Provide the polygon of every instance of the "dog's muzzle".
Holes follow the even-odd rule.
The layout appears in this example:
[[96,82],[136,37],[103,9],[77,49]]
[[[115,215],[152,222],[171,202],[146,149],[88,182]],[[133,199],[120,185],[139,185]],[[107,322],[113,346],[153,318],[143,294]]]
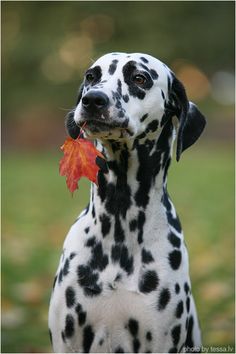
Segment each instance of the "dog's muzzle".
[[98,132],[107,131],[117,126],[118,125],[113,123],[115,122],[111,120],[108,108],[110,107],[110,102],[108,96],[104,93],[100,91],[91,90],[84,95],[81,101],[82,106],[81,113],[81,117],[79,125],[82,126],[86,122],[86,127],[89,131],[94,133]]
[[123,136],[128,132],[126,132],[128,123],[128,119],[121,119],[116,111],[112,114],[111,112],[114,105],[110,100],[108,96],[104,92],[97,90],[89,90],[81,99],[80,110],[78,115],[75,119],[76,124],[80,127],[86,132],[87,136],[94,136],[98,137],[98,134],[104,138],[109,136],[110,137],[115,135],[116,137]]

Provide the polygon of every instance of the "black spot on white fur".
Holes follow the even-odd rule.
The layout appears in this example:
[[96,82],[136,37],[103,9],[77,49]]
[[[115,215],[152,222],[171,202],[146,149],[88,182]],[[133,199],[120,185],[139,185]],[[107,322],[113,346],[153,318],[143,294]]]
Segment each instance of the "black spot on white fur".
[[51,344],[53,345],[52,334],[51,330],[50,329],[49,327],[49,335]]
[[190,290],[190,288],[187,282],[185,282],[184,286],[184,290],[187,296],[189,294]]
[[178,325],[174,327],[171,331],[171,333],[174,347],[175,345],[176,347],[179,343],[181,331],[181,325]]
[[171,244],[175,247],[179,248],[181,244],[181,239],[172,232],[170,234],[169,232],[168,238]]
[[84,292],[85,295],[90,297],[97,296],[102,292],[102,285],[98,284],[99,276],[97,272],[93,271],[91,267],[86,265],[80,265],[77,270],[78,280],[79,285],[83,288]]
[[128,250],[128,249],[125,245],[121,244],[117,244],[113,246],[111,252],[111,257],[114,264],[119,263],[120,267],[127,272],[128,276],[129,275],[133,272],[133,256],[130,256]]
[[139,288],[140,292],[145,293],[149,293],[155,290],[156,290],[157,287],[159,283],[159,279],[156,272],[153,270],[147,270],[143,275],[139,283]]
[[180,290],[180,287],[178,283],[176,283],[175,286],[175,290],[176,294],[179,294]]
[[101,225],[101,227],[102,225],[101,230],[103,237],[106,237],[110,230],[111,226],[111,222],[109,216],[105,214],[102,214],[100,217]]
[[179,250],[175,250],[168,254],[170,255],[168,256],[170,265],[173,270],[177,270],[180,266],[182,258],[182,255],[180,251]]
[[121,346],[117,346],[119,347],[116,347],[114,353],[124,353],[125,352],[123,348]]
[[146,264],[148,264],[155,261],[154,260],[154,259],[150,251],[146,250],[147,249],[142,249],[142,262]]
[[183,314],[184,308],[183,302],[182,300],[178,302],[178,306],[177,304],[175,315],[176,313],[176,318],[181,318],[182,314]]
[[75,302],[75,298],[76,298],[74,289],[72,289],[74,288],[70,286],[66,288],[65,296],[66,300],[66,304],[68,308],[70,308],[74,306]]
[[133,337],[137,336],[139,328],[139,324],[138,324],[137,320],[133,319],[130,319],[128,323],[128,328],[132,336],[135,336]]
[[152,341],[153,337],[152,338],[152,334],[149,330],[146,334],[146,337],[147,341],[150,341],[148,342]]
[[164,310],[170,301],[171,297],[171,294],[168,288],[163,288],[160,292],[158,302],[158,309],[159,311]]
[[84,311],[83,310],[82,305],[78,303],[79,304],[77,304],[75,309],[78,317],[78,324],[79,326],[83,326],[84,325],[86,321],[87,313]]
[[144,57],[140,57],[140,58],[144,63],[148,63],[148,59],[147,59]]
[[74,329],[75,324],[74,323],[74,319],[72,315],[68,314],[66,317],[65,326],[65,330],[64,332],[66,337],[69,338],[73,336],[74,334],[75,327]]
[[117,66],[118,60],[114,59],[111,64],[110,63],[109,70],[108,71],[110,75],[113,75],[115,73]]
[[71,259],[67,258],[66,259],[64,263],[64,265],[61,269],[58,276],[58,281],[60,284],[63,280],[65,276],[66,277],[69,274],[70,260]]
[[140,121],[143,122],[148,118],[148,113],[144,114],[141,118]]
[[87,240],[85,244],[86,247],[94,247],[96,243],[96,238],[97,237],[93,236],[88,239]]
[[95,336],[93,330],[92,326],[88,325],[84,328],[83,333],[83,348],[85,353],[89,353]]
[[106,267],[108,264],[108,257],[103,251],[103,247],[101,242],[97,242],[92,248],[91,255],[91,259],[89,263],[90,267],[94,270],[96,270],[103,271]]

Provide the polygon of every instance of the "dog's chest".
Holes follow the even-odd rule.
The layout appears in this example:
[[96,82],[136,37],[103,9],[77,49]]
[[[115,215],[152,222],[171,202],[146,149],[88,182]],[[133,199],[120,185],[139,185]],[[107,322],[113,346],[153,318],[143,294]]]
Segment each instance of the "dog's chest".
[[[170,278],[164,280],[160,274],[156,277],[156,261],[150,266],[140,264],[139,269],[135,263],[135,270],[130,276],[118,265],[109,263],[104,271],[99,272],[98,278],[92,273],[83,278],[81,273],[82,282],[79,283],[78,270],[81,265],[77,263],[76,255],[69,263],[70,271],[55,288],[53,304],[58,311],[54,311],[53,327],[58,329],[54,332],[54,338],[58,336],[63,339],[66,351],[117,352],[121,351],[130,352],[166,351],[170,348],[172,343],[169,328],[174,325],[173,316],[179,298],[174,299],[170,283]],[[163,289],[167,289],[167,285],[170,292],[163,297]],[[164,319],[161,306],[166,307]],[[63,267],[63,272],[68,258],[66,257]],[[87,283],[89,278],[92,283]]]
[[57,282],[60,286],[64,281],[76,284],[80,297],[91,298],[95,299],[99,295],[106,295],[107,291],[111,295],[110,291],[122,290],[144,294],[152,293],[160,288],[160,284],[164,286],[173,282],[185,273],[188,278],[188,257],[181,233],[172,229],[168,223],[168,217],[165,209],[161,208],[156,213],[152,213],[152,206],[146,210],[146,217],[134,207],[130,209],[126,219],[117,216],[109,218],[101,208],[99,214],[94,212],[94,207],[90,207],[91,210],[85,212],[72,227],[65,241],[63,252],[57,274]]
[[[54,343],[62,341],[61,345],[70,351],[88,350],[94,352],[112,352],[122,350],[129,352],[168,351],[173,343],[169,328],[174,327],[173,316],[180,301],[180,294],[176,295],[176,283],[182,284],[188,280],[188,262],[186,250],[180,233],[176,236],[168,223],[168,217],[165,209],[159,207],[158,212],[153,213],[153,206],[146,210],[145,221],[137,207],[130,208],[127,219],[117,216],[106,219],[102,210],[95,209],[91,206],[72,227],[64,243],[64,248],[57,274],[51,302],[51,328],[54,328]],[[183,314],[182,318],[183,324],[186,318]]]

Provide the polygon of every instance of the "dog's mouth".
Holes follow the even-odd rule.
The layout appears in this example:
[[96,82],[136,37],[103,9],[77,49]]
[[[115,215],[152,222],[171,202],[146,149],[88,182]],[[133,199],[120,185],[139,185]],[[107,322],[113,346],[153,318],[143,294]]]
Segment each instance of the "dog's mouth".
[[85,130],[89,130],[92,132],[105,132],[110,131],[116,129],[123,129],[125,128],[119,125],[120,124],[113,123],[109,123],[99,119],[88,119],[86,120],[82,120],[79,125],[80,125],[81,129],[84,125]]
[[88,119],[84,119],[80,121],[79,125],[82,130],[89,136],[96,135],[94,136],[100,135],[98,136],[110,137],[114,135],[117,136],[123,137],[127,136],[131,136],[133,135],[131,131],[128,127],[127,121],[123,121],[122,123],[114,122],[108,122],[102,119],[96,118],[90,118]]

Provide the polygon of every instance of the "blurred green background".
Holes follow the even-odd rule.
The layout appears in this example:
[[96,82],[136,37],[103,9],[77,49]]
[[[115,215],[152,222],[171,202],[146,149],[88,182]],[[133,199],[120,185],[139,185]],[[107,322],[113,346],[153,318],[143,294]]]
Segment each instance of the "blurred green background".
[[58,171],[58,162],[61,156],[59,148],[65,139],[64,116],[75,103],[76,95],[84,70],[100,55],[111,51],[144,52],[155,56],[170,66],[185,85],[190,99],[196,103],[207,117],[208,125],[200,141],[184,153],[180,163],[173,162],[169,174],[169,190],[182,222],[190,256],[191,277],[202,329],[204,346],[215,346],[234,352],[234,2],[215,1],[193,2],[63,2],[10,2],[2,1],[1,5],[2,27],[2,352],[51,352],[47,328],[47,312],[51,288],[64,238],[70,226],[88,200],[89,183],[84,180],[72,198],[66,187],[64,178],[60,177]]

